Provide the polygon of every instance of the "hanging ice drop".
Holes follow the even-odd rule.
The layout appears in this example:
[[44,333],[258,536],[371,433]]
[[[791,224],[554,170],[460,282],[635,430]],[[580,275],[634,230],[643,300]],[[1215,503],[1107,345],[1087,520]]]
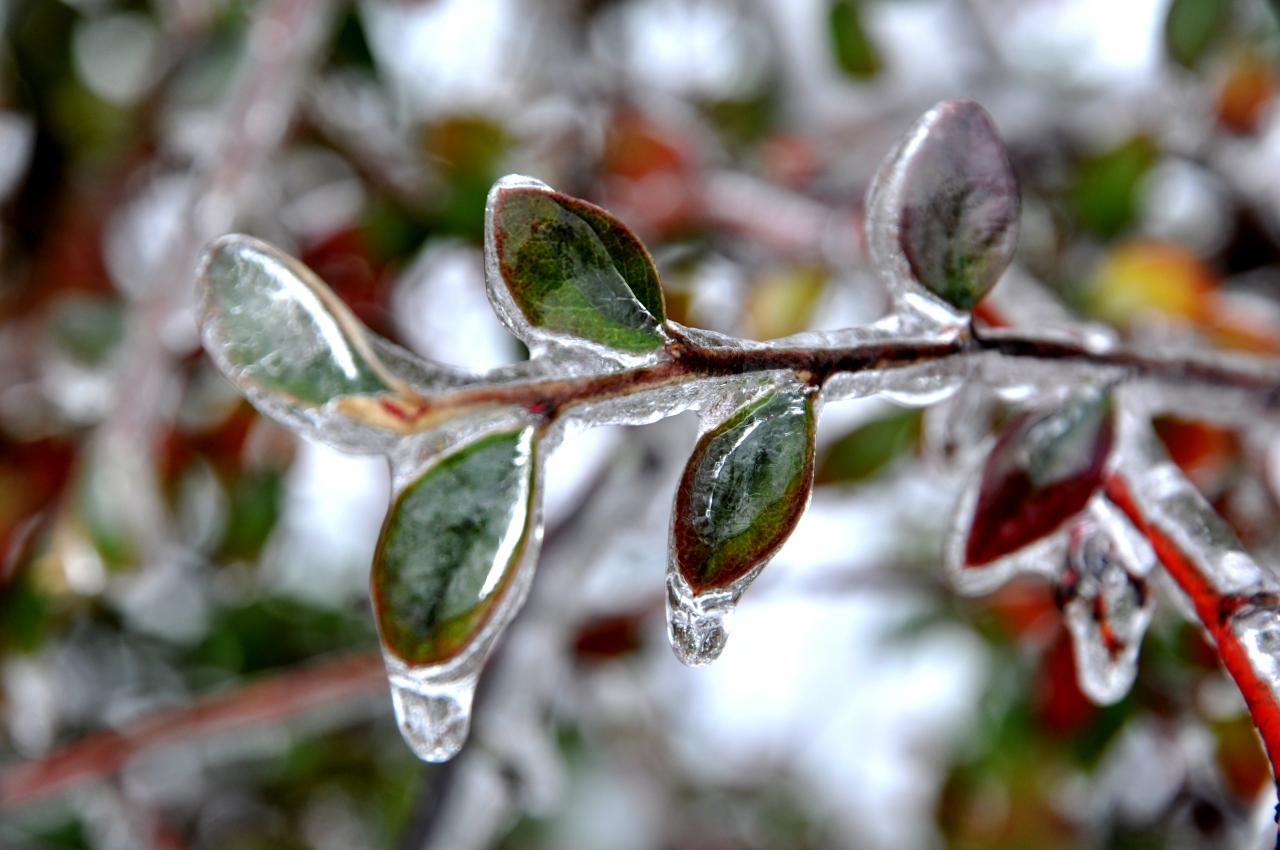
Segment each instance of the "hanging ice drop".
[[737,602],[737,596],[729,593],[695,595],[681,576],[673,572],[668,574],[666,607],[668,620],[668,637],[674,652],[680,661],[689,666],[701,666],[718,659],[728,640],[729,620]]
[[1071,530],[1067,560],[1058,588],[1070,634],[1074,645],[1077,675],[1082,691],[1095,703],[1106,705],[1119,701],[1129,691],[1135,678],[1137,657],[1142,638],[1153,614],[1152,598],[1143,576],[1149,567],[1150,553],[1133,553],[1115,540],[1107,527],[1091,515],[1085,515]]
[[816,413],[813,389],[791,376],[717,422],[702,434],[685,468],[674,502],[667,577],[669,634],[675,654],[685,663],[696,667],[718,658],[727,638],[727,618],[738,598],[791,533],[805,508],[812,488]]
[[398,726],[404,739],[419,758],[431,762],[441,762],[449,760],[461,749],[468,736],[472,704],[477,677],[474,673],[457,679],[419,680],[409,675],[392,675],[390,682],[393,707]]

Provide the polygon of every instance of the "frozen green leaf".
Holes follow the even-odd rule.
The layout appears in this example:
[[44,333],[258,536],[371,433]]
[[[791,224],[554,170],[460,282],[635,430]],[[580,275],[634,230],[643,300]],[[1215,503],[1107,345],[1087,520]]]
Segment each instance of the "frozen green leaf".
[[305,403],[321,405],[338,396],[387,392],[393,383],[370,349],[363,328],[331,291],[302,264],[267,244],[245,236],[233,235],[218,239],[207,249],[201,268],[205,340],[207,349],[223,371],[247,389],[283,395]]
[[813,399],[802,385],[775,390],[739,410],[727,420],[701,437],[686,467],[676,496],[671,548],[682,576],[695,593],[724,587],[741,578],[772,556],[787,538],[804,511],[812,485],[815,423]]
[[485,627],[508,588],[524,553],[534,522],[534,453],[532,428],[490,434],[440,459],[396,498],[386,519],[375,557],[372,579],[374,605],[383,643],[402,660],[411,665],[439,664],[454,658]]
[[[488,248],[514,308],[536,337],[540,333],[586,340],[613,349],[637,353],[656,349],[666,342],[661,327],[666,317],[658,274],[645,247],[627,227],[604,210],[530,181],[507,177],[495,186],[489,199]],[[527,337],[504,303],[496,307],[522,339]]]

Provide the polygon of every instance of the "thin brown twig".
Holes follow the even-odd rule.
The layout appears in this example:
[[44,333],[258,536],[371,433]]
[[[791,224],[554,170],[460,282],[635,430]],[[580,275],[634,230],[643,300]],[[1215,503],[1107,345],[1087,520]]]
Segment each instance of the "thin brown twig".
[[79,783],[113,775],[137,756],[167,746],[225,735],[275,721],[282,721],[313,710],[337,705],[372,693],[386,685],[382,658],[375,652],[359,651],[330,658],[299,669],[291,669],[250,682],[229,692],[211,695],[185,706],[148,715],[120,729],[94,733],[40,759],[5,767],[0,773],[0,809],[14,809],[64,793]]

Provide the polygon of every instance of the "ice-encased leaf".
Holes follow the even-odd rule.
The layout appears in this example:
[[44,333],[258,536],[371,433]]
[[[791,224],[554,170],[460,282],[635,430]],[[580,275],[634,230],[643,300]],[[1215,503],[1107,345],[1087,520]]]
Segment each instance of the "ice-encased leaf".
[[659,349],[666,341],[663,329],[665,310],[659,278],[649,253],[637,237],[623,223],[601,208],[557,192],[529,178],[507,177],[497,183],[489,195],[486,226],[486,249],[502,285],[490,275],[490,294],[496,310],[514,333],[534,348],[545,337],[585,340],[603,347],[633,354]]
[[[1106,705],[1119,701],[1129,690],[1135,678],[1139,646],[1154,612],[1154,601],[1145,579],[1155,555],[1148,549],[1141,556],[1142,562],[1135,562],[1132,548],[1115,539],[1106,526],[1090,516],[1082,518],[1072,529],[1065,568],[1058,581],[1058,595],[1073,642],[1077,674],[1082,691],[1097,704]],[[1123,517],[1116,515],[1113,522],[1128,522]]]
[[536,522],[533,429],[529,427],[486,435],[440,458],[396,497],[385,521],[373,564],[372,588],[375,611],[383,644],[394,656],[410,665],[438,665],[455,658],[489,621],[517,571]]
[[1097,394],[1075,400],[1064,407],[1024,414],[1014,421],[996,443],[986,461],[964,551],[964,567],[980,567],[1054,532],[1084,508],[1098,487],[1114,440],[1112,405],[1108,396]]
[[868,240],[875,263],[893,269],[898,254],[905,258],[910,277],[952,307],[968,311],[995,285],[1013,258],[1018,232],[1021,193],[1005,148],[988,113],[974,101],[952,100],[938,103],[916,123],[882,165],[868,195]]
[[742,408],[700,438],[682,476],[675,502],[671,546],[673,565],[694,593],[721,589],[747,576],[779,549],[804,511],[812,487],[815,422],[813,395],[806,386],[796,384],[772,390]]
[[379,394],[392,390],[395,382],[373,353],[363,327],[322,282],[302,264],[267,243],[234,233],[210,243],[201,264],[203,327],[206,348],[222,370],[247,391],[283,395],[294,401],[319,407],[338,396]]

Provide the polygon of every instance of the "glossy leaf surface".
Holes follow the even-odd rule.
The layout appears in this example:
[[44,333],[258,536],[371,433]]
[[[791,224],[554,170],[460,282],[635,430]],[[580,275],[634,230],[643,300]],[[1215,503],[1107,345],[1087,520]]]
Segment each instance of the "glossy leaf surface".
[[628,352],[644,352],[660,347],[665,341],[660,329],[666,315],[658,276],[648,253],[636,236],[612,215],[593,205],[535,185],[499,185],[491,202],[492,247],[496,255],[499,271],[516,308],[535,330],[588,340],[604,346]]
[[322,405],[336,396],[386,392],[390,383],[368,346],[363,329],[340,301],[306,267],[265,243],[241,235],[219,239],[208,248],[202,267],[205,345],[229,377],[251,388],[285,395],[308,404]]
[[525,429],[488,435],[444,457],[399,495],[389,511],[375,557],[372,580],[374,602],[383,644],[410,665],[440,664],[453,658],[484,628],[516,571],[531,532],[534,464],[531,429]]
[[673,528],[673,552],[680,574],[695,593],[728,586],[771,556],[785,541],[805,508],[812,485],[815,419],[812,399],[800,385],[774,391],[744,407],[700,439],[685,469],[676,498]]
[[1134,682],[1139,647],[1153,613],[1154,600],[1142,572],[1131,568],[1117,543],[1106,530],[1086,517],[1072,528],[1066,564],[1057,584],[1057,596],[1073,641],[1078,680],[1083,692],[1099,705],[1110,705],[1123,698]]
[[934,108],[921,120],[904,150],[901,171],[899,240],[914,276],[923,286],[953,306],[968,311],[996,284],[1012,259],[1017,238],[1020,201],[1018,184],[1003,144],[988,113],[973,101],[947,101]]
[[1052,411],[1029,413],[1019,417],[999,439],[987,460],[965,548],[965,565],[972,567],[984,565],[1052,533],[1081,511],[1098,487],[1113,443],[1113,417],[1109,399],[1095,396]]

